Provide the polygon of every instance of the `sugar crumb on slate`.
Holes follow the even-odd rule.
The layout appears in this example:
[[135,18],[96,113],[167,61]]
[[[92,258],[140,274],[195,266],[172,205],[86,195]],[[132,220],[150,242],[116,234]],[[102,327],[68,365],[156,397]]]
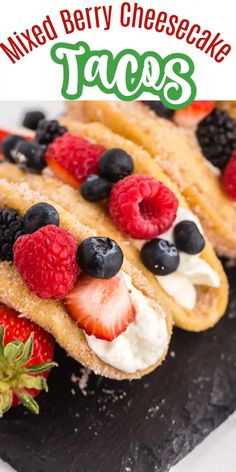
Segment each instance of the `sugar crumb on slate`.
[[228,269],[233,268],[236,266],[236,259],[229,259],[225,262],[224,266],[226,266],[224,267]]
[[80,370],[80,375],[76,375],[73,373],[72,372],[71,378],[71,382],[75,384],[76,384],[80,391],[84,396],[87,396],[89,392],[88,391],[88,385],[89,379],[91,372],[89,369],[82,367]]
[[155,406],[150,407],[147,412],[146,416],[146,420],[149,419],[154,418],[158,413],[160,408],[159,405],[155,405]]

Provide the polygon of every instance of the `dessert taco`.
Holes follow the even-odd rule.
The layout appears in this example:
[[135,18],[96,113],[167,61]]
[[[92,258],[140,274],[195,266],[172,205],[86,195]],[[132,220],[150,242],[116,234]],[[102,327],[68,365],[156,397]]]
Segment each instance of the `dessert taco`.
[[[144,148],[156,161],[165,173],[177,186],[187,201],[191,209],[199,218],[207,236],[216,250],[221,255],[234,258],[236,254],[236,210],[231,198],[234,193],[234,186],[232,180],[236,174],[233,170],[235,163],[234,157],[224,178],[230,198],[222,186],[222,180],[218,170],[204,157],[197,143],[192,131],[188,132],[176,126],[172,122],[158,116],[143,103],[134,102],[130,103],[120,102],[91,102],[68,103],[70,118],[87,121],[99,121],[114,131],[133,141]],[[228,127],[227,136],[230,141],[229,146],[225,146],[223,156],[229,158],[235,146],[236,136],[233,130],[233,124],[224,118],[225,122],[223,128]],[[216,122],[221,121],[220,110],[213,110],[213,115],[204,119]],[[208,139],[205,134],[206,128],[212,130],[212,126],[201,122],[204,139]],[[217,135],[216,129],[213,125],[214,134]],[[221,129],[221,136],[226,131]],[[226,135],[221,138],[226,140]],[[211,152],[215,151],[211,147]]]
[[[125,258],[119,245],[113,239],[105,237],[106,227],[104,226],[103,237],[99,237],[93,229],[81,223],[78,217],[50,199],[44,194],[32,189],[25,183],[0,179],[0,202],[4,219],[3,236],[0,267],[0,301],[7,306],[15,309],[52,335],[62,348],[77,361],[101,375],[119,380],[139,378],[150,372],[160,364],[167,353],[172,327],[172,317],[170,312],[160,303],[155,280],[147,279],[142,272]],[[21,225],[21,235],[17,226]]]
[[153,101],[155,102],[146,102],[146,106],[154,111],[157,116],[161,116],[173,121],[179,127],[186,136],[190,145],[203,155],[205,164],[218,180],[218,184],[221,190],[232,202],[236,200],[236,136],[235,105],[234,101],[225,102],[203,101],[195,101],[187,107],[176,111],[167,109],[161,102]]
[[225,111],[234,119],[236,119],[236,102],[235,100],[231,100],[229,101],[220,101],[216,102],[216,107]]
[[[4,162],[0,167],[0,176],[18,184],[25,181],[33,191],[38,190],[51,201],[57,203],[68,212],[74,215],[80,222],[96,231],[99,236],[107,235],[116,241],[122,249],[127,260],[132,264],[151,281],[151,286],[162,306],[173,314],[175,325],[191,331],[201,331],[213,326],[224,314],[228,298],[227,281],[222,267],[211,246],[204,237],[202,228],[198,220],[189,209],[184,199],[168,178],[146,152],[133,143],[115,134],[100,124],[80,124],[64,118],[71,133],[57,125],[57,135],[48,146],[43,160],[51,169],[45,168],[42,175],[29,174],[29,167],[33,162],[27,159],[19,164],[22,153],[19,155],[17,147],[14,151],[15,160],[24,170],[19,169],[16,165]],[[38,131],[37,135],[41,141],[44,135]],[[48,129],[52,124],[44,124]],[[183,235],[183,229],[189,236]]]

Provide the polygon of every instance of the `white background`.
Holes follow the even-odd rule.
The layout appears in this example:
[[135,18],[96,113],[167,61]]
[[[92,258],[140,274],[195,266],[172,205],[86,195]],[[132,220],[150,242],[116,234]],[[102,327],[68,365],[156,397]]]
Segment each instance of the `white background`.
[[[153,0],[139,0],[139,4],[146,8],[154,6],[157,12],[164,10],[172,14],[177,14],[182,18],[187,18],[193,23],[199,23],[202,27],[210,30],[215,33],[220,32],[222,37],[233,46],[231,53],[222,63],[218,64],[206,54],[181,40],[152,31],[124,28],[119,25],[119,15],[121,0],[59,0],[55,1],[43,0],[37,2],[30,0],[7,0],[1,9],[0,22],[0,40],[4,42],[14,31],[19,32],[31,27],[35,24],[41,24],[47,15],[51,16],[58,32],[59,38],[35,49],[20,61],[13,65],[4,53],[0,50],[0,100],[31,99],[43,99],[52,100],[61,99],[62,69],[50,59],[50,51],[53,44],[59,41],[74,43],[80,40],[86,41],[92,49],[97,49],[107,47],[115,53],[127,47],[136,49],[140,53],[149,50],[154,50],[162,56],[176,52],[186,53],[194,60],[196,68],[194,77],[198,90],[197,99],[235,99],[236,67],[235,47],[236,39],[235,16],[235,0],[216,1],[204,0],[193,1],[185,0],[160,0],[153,2]],[[59,10],[68,9],[72,12],[76,9],[84,10],[86,6],[113,5],[113,16],[112,29],[107,31],[93,29],[82,32],[76,32],[69,35],[65,34],[60,17]],[[90,99],[96,98],[111,99],[111,96],[104,96],[95,88],[87,90],[83,98]]]
[[[236,438],[236,412],[232,417],[227,420],[223,425],[214,432],[199,446],[188,456],[176,466],[170,472],[236,472],[236,456],[235,452]],[[15,127],[19,125],[25,110],[37,109],[41,109],[47,112],[49,117],[54,118],[59,114],[63,112],[63,103],[42,103],[35,101],[33,102],[20,102],[18,103],[0,102],[0,127]],[[10,467],[2,463],[0,458],[0,472],[8,472],[12,470]]]

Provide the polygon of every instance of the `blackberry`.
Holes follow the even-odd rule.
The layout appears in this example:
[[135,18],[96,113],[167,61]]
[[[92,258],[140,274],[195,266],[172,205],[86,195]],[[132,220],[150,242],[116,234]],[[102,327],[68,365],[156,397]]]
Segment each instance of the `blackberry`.
[[16,210],[12,209],[0,209],[0,260],[13,261],[13,247],[14,243],[20,236],[24,234],[23,227],[23,220],[17,212]]
[[231,119],[227,113],[219,109],[214,109],[211,114],[206,117],[199,123],[196,134],[204,156],[215,166],[222,170],[224,169],[228,162],[236,145],[236,122],[232,119]]
[[41,120],[37,128],[36,133],[36,140],[39,144],[44,145],[48,145],[53,142],[56,138],[63,135],[68,131],[66,127],[60,125],[58,121],[56,120],[46,121],[48,120]]

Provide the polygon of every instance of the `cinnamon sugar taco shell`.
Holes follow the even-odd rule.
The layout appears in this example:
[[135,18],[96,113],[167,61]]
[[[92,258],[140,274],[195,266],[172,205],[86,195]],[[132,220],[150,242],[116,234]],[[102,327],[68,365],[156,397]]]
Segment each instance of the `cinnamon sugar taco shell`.
[[[151,277],[147,278],[141,270],[125,259],[122,269],[132,282],[132,289],[139,291],[145,299],[149,307],[160,322],[160,332],[163,336],[156,339],[159,356],[155,363],[142,370],[137,370],[133,372],[122,371],[100,359],[89,346],[85,334],[72,319],[61,301],[45,300],[39,298],[29,291],[13,264],[8,262],[0,262],[0,301],[8,306],[13,308],[33,321],[44,329],[52,334],[61,347],[65,349],[69,355],[82,364],[92,370],[97,374],[120,380],[140,378],[155,369],[165,359],[172,330],[172,314],[160,302],[160,298],[156,289],[156,282]],[[11,165],[0,168],[5,169],[5,173],[12,177],[12,181],[0,178],[0,207],[13,208],[22,215],[33,205],[39,202],[51,203],[59,213],[61,226],[68,230],[76,239],[78,243],[82,242],[85,238],[96,235],[96,231],[82,223],[79,218],[51,199],[45,193],[33,190],[26,183],[22,183],[21,170],[17,178],[17,168]],[[40,177],[29,176],[40,191],[49,187],[44,185],[44,180]],[[52,193],[58,191],[57,181],[52,181]],[[104,227],[103,235],[107,234]],[[56,199],[56,192],[53,197]]]
[[186,132],[167,120],[159,117],[141,103],[90,101],[92,102],[67,103],[70,118],[90,122],[99,121],[114,131],[138,144],[149,153],[152,158],[157,162],[163,171],[176,185],[188,203],[192,211],[199,217],[208,238],[219,255],[233,258],[236,257],[236,207],[224,192],[219,176],[214,173],[195,142],[189,138],[189,130]]
[[[190,331],[202,331],[215,325],[224,314],[228,300],[228,287],[227,280],[220,262],[217,258],[210,244],[207,242],[201,257],[217,273],[219,280],[219,288],[201,285],[197,286],[197,302],[195,307],[192,311],[184,308],[178,303],[163,289],[155,276],[145,268],[141,261],[139,251],[126,236],[115,227],[104,204],[95,204],[84,200],[79,191],[50,176],[46,173],[42,176],[28,174],[18,169],[15,165],[5,163],[0,166],[0,176],[17,183],[26,181],[31,189],[37,189],[51,201],[59,204],[67,211],[73,214],[83,224],[94,228],[98,235],[107,235],[116,240],[122,248],[127,261],[135,266],[137,270],[144,274],[152,289],[161,305],[166,307],[167,311],[172,313],[176,325]],[[66,124],[71,132],[76,133],[107,148],[119,147],[130,154],[134,162],[135,172],[149,175],[170,187],[177,197],[182,208],[188,208],[185,200],[155,162],[149,157],[147,153],[133,143],[115,134],[100,124],[80,124],[64,118],[64,124]]]
[[216,104],[217,108],[218,108],[225,111],[234,119],[236,119],[236,102],[235,100],[231,100],[229,101],[220,101],[216,102]]

